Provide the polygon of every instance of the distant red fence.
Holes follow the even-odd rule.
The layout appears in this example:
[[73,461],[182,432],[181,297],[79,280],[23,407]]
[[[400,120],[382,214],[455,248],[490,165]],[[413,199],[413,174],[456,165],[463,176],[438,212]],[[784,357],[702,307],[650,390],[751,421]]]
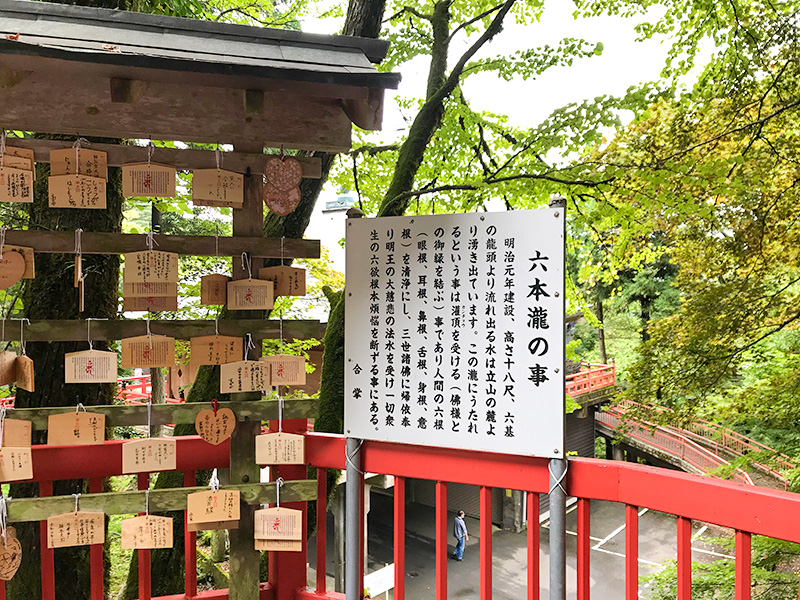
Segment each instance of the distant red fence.
[[580,371],[576,373],[566,375],[565,380],[565,387],[567,395],[573,397],[607,387],[614,386],[616,382],[615,365],[581,363]]

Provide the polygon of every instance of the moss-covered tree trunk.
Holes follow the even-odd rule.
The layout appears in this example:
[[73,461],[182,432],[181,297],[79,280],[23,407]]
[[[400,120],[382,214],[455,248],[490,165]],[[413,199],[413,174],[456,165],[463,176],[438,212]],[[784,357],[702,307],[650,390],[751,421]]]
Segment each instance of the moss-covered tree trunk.
[[[30,319],[116,318],[118,310],[119,255],[84,255],[83,270],[86,277],[85,312],[78,314],[78,290],[73,287],[74,255],[50,254],[35,254],[36,278],[25,283],[23,298],[25,316]],[[64,353],[88,349],[87,341],[75,342],[33,342],[27,344],[27,354],[34,360],[35,392],[16,391],[16,406],[20,408],[109,404],[114,400],[115,384],[64,384]],[[109,169],[106,210],[49,209],[47,199],[48,165],[37,165],[34,203],[28,206],[31,230],[50,230],[71,231],[79,228],[95,232],[120,232],[122,223],[122,199],[119,169]],[[89,600],[88,546],[55,550],[56,598],[60,600]],[[19,572],[8,585],[8,597],[17,600],[41,600],[41,581],[39,563],[39,525],[17,524],[17,531],[23,546],[23,562]],[[87,491],[85,481],[62,481],[54,486],[54,495],[61,495]],[[10,493],[12,497],[34,496],[38,493],[37,484],[12,484]],[[95,348],[106,349],[106,344],[97,342]],[[46,441],[41,435],[38,444]]]

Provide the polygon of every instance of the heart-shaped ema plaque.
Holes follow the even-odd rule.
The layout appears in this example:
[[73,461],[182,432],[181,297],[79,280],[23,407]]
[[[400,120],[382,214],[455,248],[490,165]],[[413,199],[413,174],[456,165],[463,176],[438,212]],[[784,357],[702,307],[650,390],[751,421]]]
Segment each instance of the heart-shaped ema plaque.
[[201,410],[197,415],[195,421],[195,427],[198,433],[203,440],[213,445],[218,445],[231,437],[236,425],[236,419],[232,410],[228,408],[220,408],[215,412],[210,409]]
[[279,216],[285,216],[291,213],[296,209],[300,202],[301,198],[300,189],[296,187],[288,191],[280,191],[269,186],[265,186],[263,192],[263,198],[266,205],[272,212]]
[[16,573],[20,566],[22,558],[22,548],[20,543],[16,536],[16,530],[12,527],[8,527],[6,531],[6,542],[4,545],[0,537],[0,580],[7,581],[11,580]]
[[296,158],[286,157],[274,156],[267,159],[265,164],[264,173],[268,186],[280,191],[287,192],[299,186],[302,178],[303,168],[301,163]]
[[19,281],[25,272],[25,261],[20,253],[12,251],[7,251],[2,253],[2,258],[0,258],[0,289],[7,289]]

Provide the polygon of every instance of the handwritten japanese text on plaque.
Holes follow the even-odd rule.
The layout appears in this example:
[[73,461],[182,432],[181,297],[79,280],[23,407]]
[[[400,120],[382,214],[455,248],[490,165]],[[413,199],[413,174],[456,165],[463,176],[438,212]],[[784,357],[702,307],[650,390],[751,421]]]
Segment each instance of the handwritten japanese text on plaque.
[[149,438],[139,440],[127,441],[122,446],[122,470],[124,474],[133,473],[176,470],[176,440],[167,438]]

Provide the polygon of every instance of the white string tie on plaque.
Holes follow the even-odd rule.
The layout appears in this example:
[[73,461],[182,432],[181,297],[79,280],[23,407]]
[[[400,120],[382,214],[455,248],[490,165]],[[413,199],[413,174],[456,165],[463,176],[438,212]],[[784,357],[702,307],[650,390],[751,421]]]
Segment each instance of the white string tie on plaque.
[[248,273],[248,279],[252,280],[252,260],[247,252],[242,252],[241,257],[242,265],[242,269]]
[[4,548],[7,544],[7,498],[0,492],[0,535],[2,538]]
[[152,230],[146,233],[146,242],[148,251],[153,251],[153,247],[154,243],[157,247],[159,245],[157,241],[155,241],[154,237],[154,233]]
[[276,504],[279,509],[280,505],[280,489],[283,485],[284,484],[284,480],[281,476],[276,479]]
[[108,320],[108,318],[98,318],[86,317],[87,327],[87,339],[89,347],[89,350],[93,350],[93,344],[91,334],[91,321],[98,320]]
[[5,242],[6,232],[8,228],[4,225],[5,226],[0,227],[0,260],[2,260],[3,256],[3,251],[5,244]]
[[79,500],[81,496],[81,493],[74,493],[76,494],[72,494],[75,500],[74,511],[75,514],[77,514],[79,510]]
[[27,318],[19,318],[11,320],[18,320],[20,323],[20,336],[19,343],[22,357],[26,355],[26,347],[24,339],[24,323],[30,324],[30,320]]
[[75,148],[75,174],[79,174],[79,151],[84,144],[89,144],[88,140],[79,136],[75,141],[72,148]]
[[4,425],[7,409],[6,405],[4,403],[0,405],[0,448],[3,444]]
[[218,171],[221,169],[223,161],[222,153],[218,145],[215,151],[216,167]]
[[150,490],[148,487],[145,491],[145,513],[148,517],[149,515],[149,498]]
[[245,337],[244,351],[245,355],[244,356],[244,360],[247,361],[248,359],[250,349],[256,349],[256,345],[254,343],[253,338],[251,333],[247,333]]
[[217,468],[214,468],[211,477],[209,481],[209,486],[212,491],[218,491],[220,487],[220,482],[218,477]]
[[85,407],[82,403],[78,403],[76,407],[76,414],[78,414],[80,410],[83,410],[85,412],[86,412],[86,408]]
[[148,169],[151,165],[151,162],[155,146],[152,140],[150,140],[147,146],[147,157]]
[[82,252],[82,244],[81,235],[83,231],[81,228],[75,229],[75,247],[74,254],[81,256]]

